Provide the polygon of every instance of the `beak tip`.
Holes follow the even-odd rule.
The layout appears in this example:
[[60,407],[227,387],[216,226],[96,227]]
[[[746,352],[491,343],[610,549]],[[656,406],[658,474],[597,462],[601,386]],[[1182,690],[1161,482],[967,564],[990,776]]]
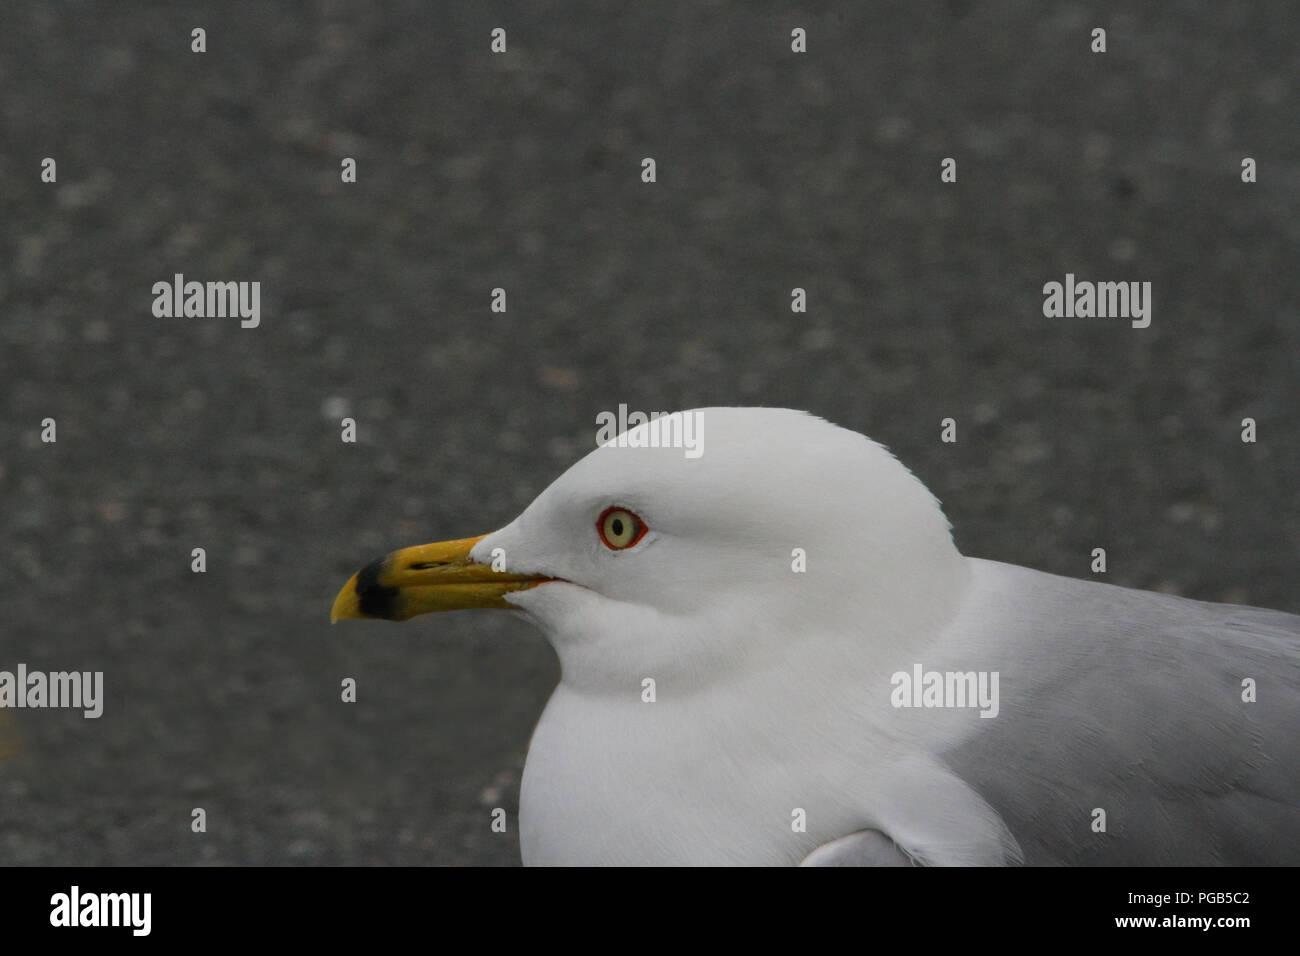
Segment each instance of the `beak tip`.
[[338,593],[331,607],[330,616],[330,623],[334,624],[343,619],[357,618],[363,616],[359,611],[359,606],[356,575],[352,577]]

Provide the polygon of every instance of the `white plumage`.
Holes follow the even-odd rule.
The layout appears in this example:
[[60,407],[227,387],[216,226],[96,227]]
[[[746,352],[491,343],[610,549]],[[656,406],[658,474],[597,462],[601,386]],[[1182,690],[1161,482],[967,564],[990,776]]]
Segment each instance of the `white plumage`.
[[[1300,862],[1300,616],[1258,609],[1205,603],[1060,577],[958,554],[936,498],[879,444],[804,413],[778,409],[707,408],[702,456],[689,459],[680,448],[598,448],[557,479],[512,523],[478,542],[469,556],[486,564],[499,547],[511,571],[558,578],[504,598],[544,631],[562,662],[562,676],[531,741],[522,785],[521,838],[525,864],[775,864],[812,863],[1001,864],[1005,863],[1232,864]],[[997,716],[982,717],[976,707],[898,707],[892,675],[924,671],[998,674]],[[602,542],[594,523],[615,505],[641,516],[649,530],[638,544],[620,552]],[[1243,700],[1246,679],[1256,681],[1258,702]],[[644,700],[645,680],[654,680],[654,703]],[[806,571],[796,571],[798,548],[806,555]]]

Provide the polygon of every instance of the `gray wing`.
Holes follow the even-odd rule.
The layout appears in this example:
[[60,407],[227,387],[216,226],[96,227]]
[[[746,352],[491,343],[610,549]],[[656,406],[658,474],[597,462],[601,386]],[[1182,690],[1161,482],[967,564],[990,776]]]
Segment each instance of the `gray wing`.
[[945,652],[967,664],[1001,671],[1001,709],[996,719],[975,719],[962,740],[939,756],[998,812],[1021,845],[1027,864],[1184,865],[1300,864],[1300,617],[1276,611],[1202,602],[1048,575],[994,562],[974,560],[976,588],[962,625],[996,636],[987,642],[972,641]]

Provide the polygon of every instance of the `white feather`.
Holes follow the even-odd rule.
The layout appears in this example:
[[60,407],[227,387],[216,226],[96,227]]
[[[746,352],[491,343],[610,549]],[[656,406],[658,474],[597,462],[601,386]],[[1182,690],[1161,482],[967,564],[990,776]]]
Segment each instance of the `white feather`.
[[[508,598],[549,637],[561,660],[563,676],[532,738],[521,791],[521,842],[526,864],[792,864],[824,845],[857,834],[861,860],[888,861],[890,840],[909,859],[926,864],[1300,861],[1299,618],[1282,613],[1213,605],[1067,579],[960,556],[935,497],[879,444],[801,412],[779,409],[706,408],[704,454],[691,459],[679,448],[604,447],[593,451],[547,488],[515,521],[475,546],[478,561],[503,548],[508,569],[562,578]],[[891,675],[920,665],[926,669],[999,672],[1001,703],[992,720],[969,708],[898,708],[891,701]],[[636,512],[651,530],[634,548],[612,552],[595,532],[598,515],[615,504]],[[1242,703],[1240,679],[1254,675],[1261,685],[1259,704]],[[807,572],[792,571],[794,548],[806,552]],[[1104,833],[1093,826],[1098,807],[1109,810]],[[644,680],[654,680],[655,702],[643,701]]]

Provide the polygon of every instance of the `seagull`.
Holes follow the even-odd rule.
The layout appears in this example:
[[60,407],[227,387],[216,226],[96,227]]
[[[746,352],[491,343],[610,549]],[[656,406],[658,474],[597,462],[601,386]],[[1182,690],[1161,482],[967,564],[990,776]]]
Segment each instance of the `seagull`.
[[693,456],[643,421],[579,459],[508,525],[488,535],[400,549],[365,566],[339,591],[330,617],[402,620],[431,612],[471,608],[509,609],[541,629],[559,657],[562,675],[532,735],[520,789],[520,846],[524,865],[1224,865],[1300,863],[1300,616],[1258,608],[1210,603],[1065,577],[959,554],[938,500],[885,446],[796,409],[719,407],[690,410],[701,444]]

